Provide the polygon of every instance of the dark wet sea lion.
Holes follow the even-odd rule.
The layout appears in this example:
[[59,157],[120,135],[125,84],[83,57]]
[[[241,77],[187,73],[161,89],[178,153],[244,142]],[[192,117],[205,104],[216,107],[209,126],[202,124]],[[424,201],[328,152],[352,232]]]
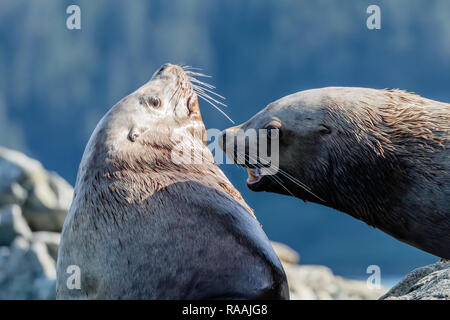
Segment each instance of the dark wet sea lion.
[[[177,65],[163,65],[150,81],[112,107],[98,124],[88,143],[79,168],[73,202],[64,225],[57,264],[57,298],[66,299],[285,299],[289,297],[284,271],[264,232],[241,196],[216,165],[207,147],[195,132],[204,131],[196,94],[187,71]],[[201,164],[174,163],[172,151],[177,142],[176,136],[185,137],[195,150],[204,152]],[[79,266],[81,278],[79,289],[67,285],[71,270],[72,265]]]
[[[450,105],[399,90],[380,90],[361,88],[331,87],[299,92],[282,98],[272,103],[242,125],[228,129],[222,133],[221,141],[230,157],[235,156],[236,146],[234,139],[241,130],[268,128],[279,135],[279,170],[274,176],[261,174],[265,170],[249,169],[248,187],[255,191],[266,191],[292,195],[301,199],[318,203],[337,209],[380,229],[400,240],[440,257],[450,258],[450,145],[449,139],[450,117]],[[255,140],[247,139],[248,144],[255,144]],[[264,135],[258,139],[268,139]]]

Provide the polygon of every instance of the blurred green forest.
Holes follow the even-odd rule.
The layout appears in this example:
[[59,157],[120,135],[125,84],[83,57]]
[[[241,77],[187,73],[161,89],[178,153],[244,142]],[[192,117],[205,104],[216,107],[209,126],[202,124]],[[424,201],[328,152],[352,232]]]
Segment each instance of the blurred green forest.
[[[435,1],[319,0],[314,1],[216,0],[150,0],[113,1],[109,0],[70,1],[48,0],[3,0],[0,4],[0,144],[21,150],[43,162],[46,168],[57,171],[73,184],[85,144],[99,119],[118,100],[146,82],[160,65],[166,62],[185,64],[203,68],[204,72],[213,75],[212,83],[218,87],[217,92],[227,97],[228,113],[237,123],[245,121],[268,103],[287,94],[302,90],[333,85],[405,89],[436,100],[450,101],[450,0]],[[274,194],[251,193],[245,186],[246,173],[231,165],[220,165],[256,213],[269,237],[288,244],[300,252],[302,263],[328,265],[338,274],[364,277],[368,265],[375,264],[381,267],[382,275],[403,274],[415,267],[433,262],[438,259],[402,243],[346,215],[325,207]],[[203,117],[207,128],[226,128],[231,124],[211,106],[201,104]],[[81,30],[67,30],[66,25],[66,7],[75,3],[81,7]],[[375,3],[381,7],[381,30],[366,29],[366,7]]]

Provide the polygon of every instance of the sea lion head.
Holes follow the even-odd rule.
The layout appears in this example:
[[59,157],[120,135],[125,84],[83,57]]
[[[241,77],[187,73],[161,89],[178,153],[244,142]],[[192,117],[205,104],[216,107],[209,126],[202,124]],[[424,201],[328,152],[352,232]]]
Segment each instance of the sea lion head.
[[[83,164],[89,166],[93,163],[133,163],[144,160],[147,165],[166,159],[166,165],[170,165],[171,149],[180,142],[180,138],[188,139],[192,142],[205,147],[205,130],[198,103],[197,86],[192,83],[195,79],[191,76],[192,72],[180,66],[172,64],[164,64],[153,75],[149,81],[132,93],[122,99],[110,109],[98,124],[86,149]],[[101,162],[99,158],[106,159]]]
[[[320,180],[325,183],[326,177],[321,167],[328,159],[327,140],[332,130],[327,121],[327,114],[326,109],[322,107],[317,95],[300,93],[290,95],[269,104],[262,110],[243,124],[223,130],[219,139],[219,144],[230,159],[247,168],[248,173],[247,186],[253,191],[265,191],[286,194],[296,193],[307,199],[315,198],[316,202],[321,199],[318,195],[311,192],[312,187],[320,187],[311,185]],[[245,163],[239,163],[237,158],[239,154],[238,147],[238,140],[245,144]],[[273,164],[267,168],[249,163],[251,159],[260,161],[264,159]],[[260,148],[262,140],[266,140],[267,150],[266,155],[262,154]],[[257,155],[249,156],[251,146],[257,146]],[[248,134],[253,130],[256,134]],[[308,181],[307,185],[304,181]]]
[[148,107],[154,111],[154,120],[159,118],[164,119],[171,118],[178,122],[201,121],[201,117],[197,95],[191,82],[192,78],[184,68],[180,66],[167,63],[162,66],[159,70],[155,72],[151,79],[148,83],[138,90],[142,94],[139,98],[139,103]]
[[[389,199],[400,197],[414,181],[411,177],[418,176],[428,179],[435,177],[426,161],[435,161],[437,152],[442,152],[448,132],[444,130],[449,125],[444,123],[448,117],[447,106],[400,90],[381,90],[365,88],[329,87],[298,92],[284,97],[271,103],[243,124],[223,130],[219,143],[229,158],[234,159],[237,164],[247,167],[249,176],[246,184],[252,191],[265,191],[293,195],[304,200],[321,203],[345,211],[351,211],[360,206],[358,215],[364,215],[369,207],[381,207]],[[260,142],[265,139],[269,141],[275,139],[276,145],[275,154],[269,154],[268,158],[277,161],[270,171],[248,163],[249,158],[260,160],[265,158],[260,153]],[[245,153],[246,163],[241,163],[235,159],[239,153]],[[245,146],[244,152],[238,150],[240,136]],[[251,156],[250,146],[257,146],[258,154]],[[250,130],[262,130],[256,135],[244,134]],[[365,200],[370,193],[371,204]]]
[[192,134],[194,129],[204,129],[198,102],[198,97],[190,80],[192,79],[183,67],[166,63],[159,70],[155,72],[150,81],[145,84],[133,93],[119,102],[117,109],[113,112],[120,114],[133,115],[128,126],[132,125],[128,137],[132,143],[139,139],[148,139],[155,136],[155,133],[167,134],[167,128],[176,128]]

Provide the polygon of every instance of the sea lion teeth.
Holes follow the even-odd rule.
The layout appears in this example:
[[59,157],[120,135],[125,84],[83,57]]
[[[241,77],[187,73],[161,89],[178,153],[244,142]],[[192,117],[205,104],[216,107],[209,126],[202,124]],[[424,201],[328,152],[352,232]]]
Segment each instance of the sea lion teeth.
[[254,184],[259,182],[264,176],[263,172],[258,168],[247,168],[248,175],[247,184]]

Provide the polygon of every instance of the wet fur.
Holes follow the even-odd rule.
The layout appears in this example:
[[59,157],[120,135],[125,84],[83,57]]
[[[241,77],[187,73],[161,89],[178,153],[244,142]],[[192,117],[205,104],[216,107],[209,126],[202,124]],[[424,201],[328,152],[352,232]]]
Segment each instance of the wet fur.
[[[423,98],[418,95],[399,90],[380,90],[361,88],[331,87],[300,92],[283,98],[270,104],[263,110],[241,126],[244,130],[250,128],[259,128],[272,117],[280,118],[288,140],[281,140],[280,153],[280,167],[311,188],[324,202],[284,179],[284,183],[296,197],[335,208],[384,231],[400,240],[443,258],[450,258],[450,154],[449,150],[450,104]],[[268,181],[259,189],[286,194],[284,190],[272,182]],[[320,123],[330,128],[330,133],[322,134],[317,128]]]

